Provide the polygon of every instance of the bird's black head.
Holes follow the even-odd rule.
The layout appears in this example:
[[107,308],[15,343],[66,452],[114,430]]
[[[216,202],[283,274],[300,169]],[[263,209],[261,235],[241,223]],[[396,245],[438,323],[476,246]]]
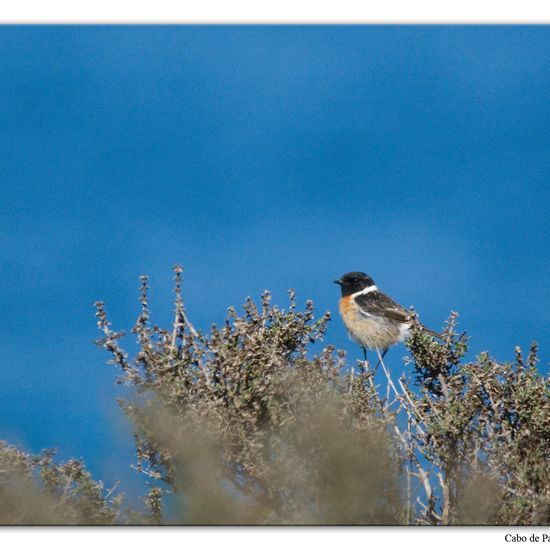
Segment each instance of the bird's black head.
[[342,296],[347,296],[356,292],[358,292],[366,288],[375,284],[372,278],[364,273],[360,272],[351,272],[345,274],[338,280],[334,281],[335,283],[340,285],[341,287]]

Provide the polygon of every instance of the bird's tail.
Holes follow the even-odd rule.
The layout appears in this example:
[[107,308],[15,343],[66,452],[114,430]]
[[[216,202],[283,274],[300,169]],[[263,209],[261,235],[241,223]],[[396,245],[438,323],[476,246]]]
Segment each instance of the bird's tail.
[[423,325],[422,326],[422,330],[431,336],[432,336],[438,339],[443,340],[444,338],[442,335],[434,331]]

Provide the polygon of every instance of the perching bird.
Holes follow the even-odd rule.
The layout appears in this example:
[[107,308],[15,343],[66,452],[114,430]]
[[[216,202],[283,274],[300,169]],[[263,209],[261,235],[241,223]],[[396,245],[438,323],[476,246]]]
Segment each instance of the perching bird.
[[[365,359],[367,349],[376,349],[379,354],[382,349],[381,359],[383,358],[389,347],[407,339],[411,322],[411,313],[388,296],[379,290],[371,277],[361,272],[349,272],[334,282],[340,285],[342,296],[339,303],[339,310],[345,325],[351,337],[363,348]],[[441,335],[423,326],[424,331],[437,338],[442,339]]]

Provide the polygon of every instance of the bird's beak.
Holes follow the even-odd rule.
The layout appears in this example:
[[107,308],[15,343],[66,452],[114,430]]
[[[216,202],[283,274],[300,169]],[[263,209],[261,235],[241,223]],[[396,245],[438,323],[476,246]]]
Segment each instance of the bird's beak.
[[341,282],[341,280],[336,280],[332,282],[334,282],[334,283],[339,285],[343,284]]

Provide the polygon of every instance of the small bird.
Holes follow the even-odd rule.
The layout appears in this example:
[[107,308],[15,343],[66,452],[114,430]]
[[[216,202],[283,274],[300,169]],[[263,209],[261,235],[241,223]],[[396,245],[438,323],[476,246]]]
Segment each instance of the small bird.
[[[339,304],[339,310],[345,325],[350,335],[363,349],[365,360],[367,356],[367,349],[375,349],[378,353],[381,360],[391,346],[406,340],[409,335],[409,329],[411,325],[411,313],[387,295],[380,291],[371,277],[361,272],[352,272],[344,274],[340,279],[333,281],[340,286],[342,295]],[[429,335],[442,339],[441,335],[423,326],[423,328]]]

